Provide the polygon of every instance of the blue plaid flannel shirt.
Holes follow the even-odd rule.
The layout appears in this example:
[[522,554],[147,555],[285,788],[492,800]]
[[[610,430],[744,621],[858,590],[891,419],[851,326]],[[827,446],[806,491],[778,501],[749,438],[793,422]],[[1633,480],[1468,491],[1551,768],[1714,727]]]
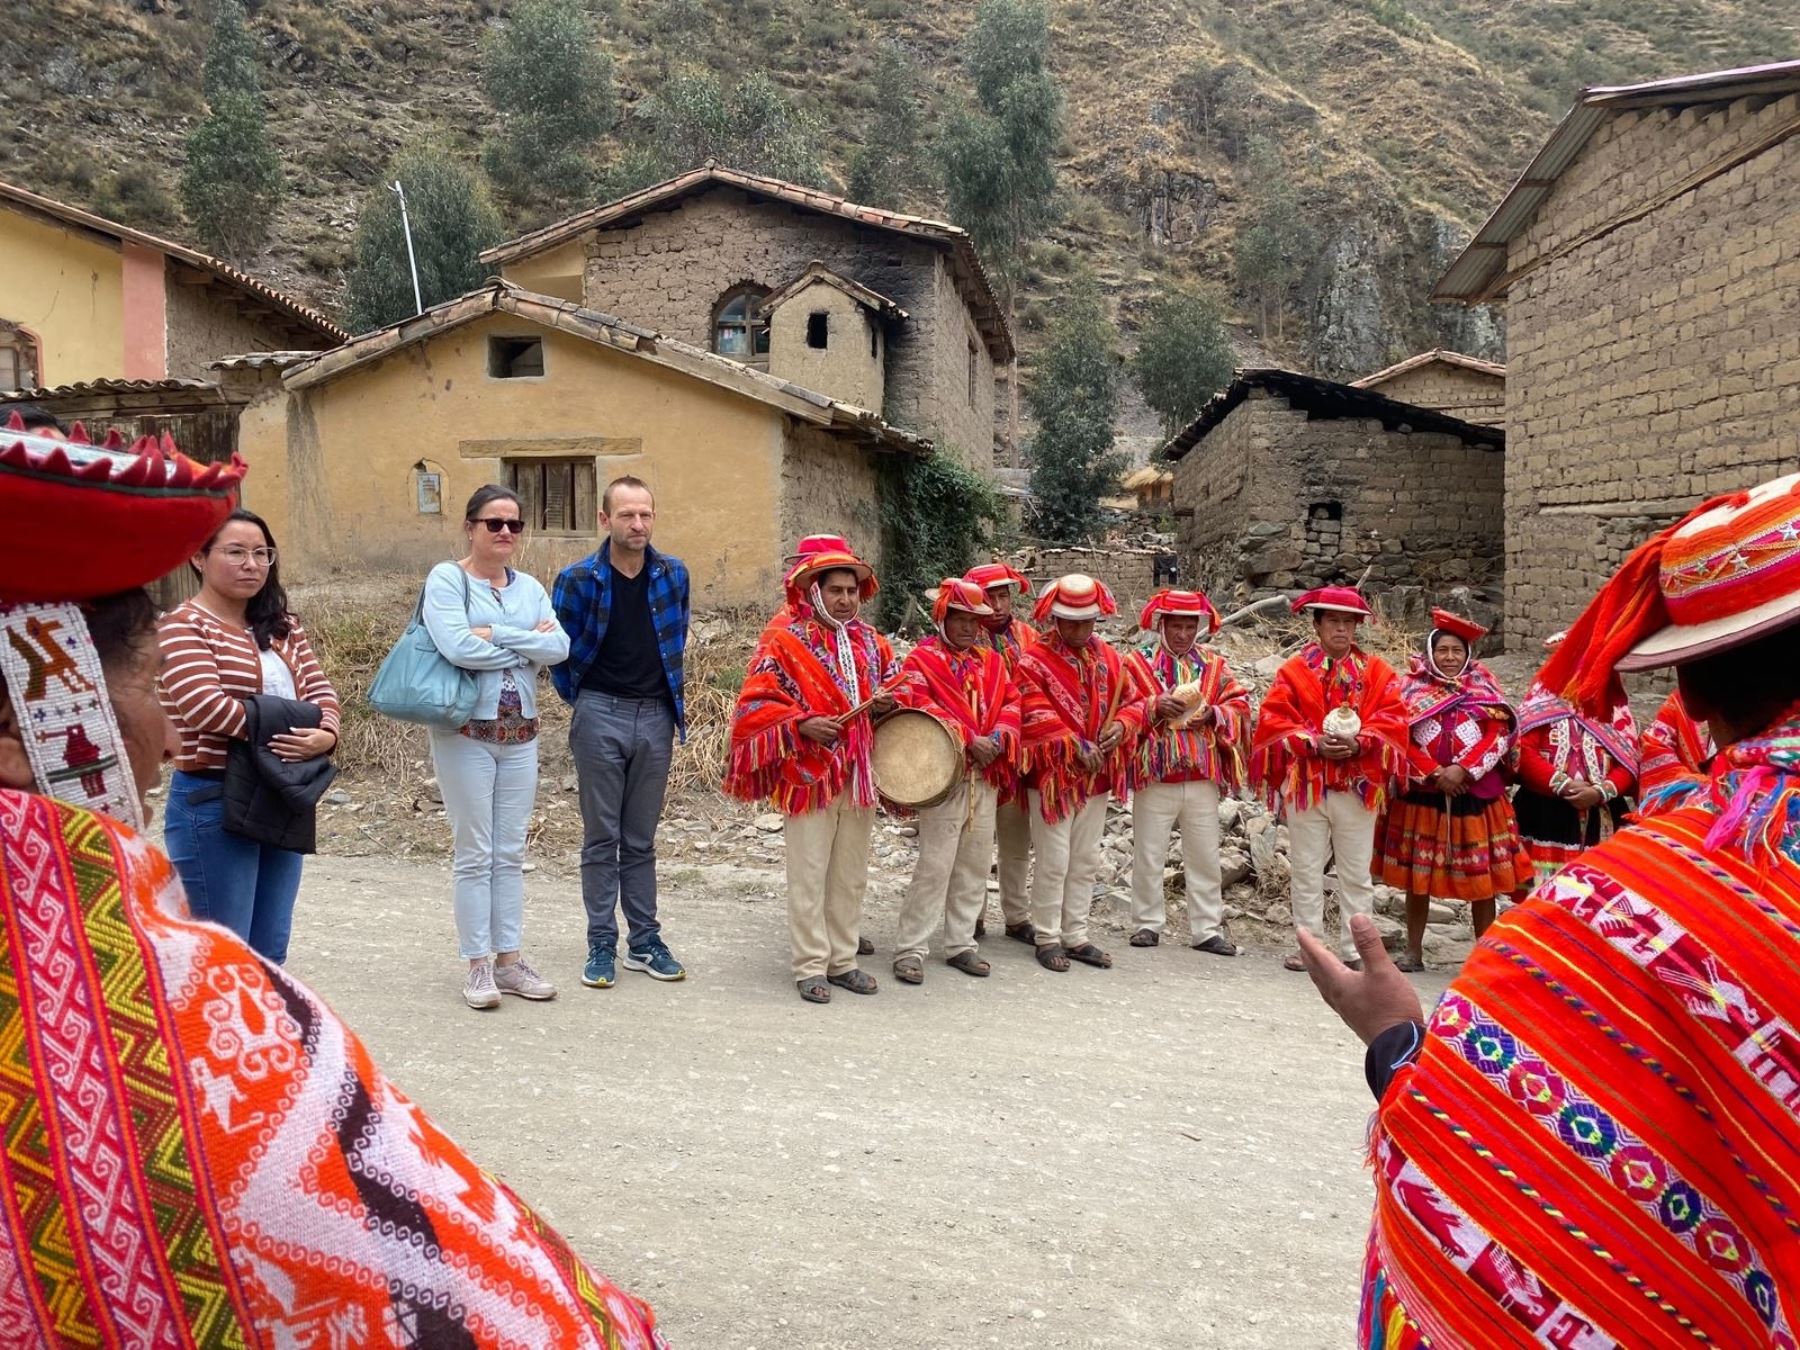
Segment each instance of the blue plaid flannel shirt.
[[[584,679],[598,655],[609,622],[611,573],[609,539],[595,554],[565,568],[556,578],[552,603],[560,623],[570,637],[570,657],[550,670],[552,682],[559,696],[573,705]],[[687,570],[680,559],[648,548],[646,562],[649,575],[647,591],[660,654],[672,699],[676,724],[685,742],[683,657],[690,619],[690,588]]]

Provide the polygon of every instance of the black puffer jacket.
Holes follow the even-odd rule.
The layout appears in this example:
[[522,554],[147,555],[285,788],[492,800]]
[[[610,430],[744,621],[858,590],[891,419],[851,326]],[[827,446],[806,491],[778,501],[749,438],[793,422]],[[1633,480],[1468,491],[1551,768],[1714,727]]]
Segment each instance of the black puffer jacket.
[[318,728],[322,714],[316,704],[268,695],[254,695],[245,699],[247,738],[230,741],[223,788],[223,828],[246,839],[308,854],[316,852],[316,806],[339,772],[328,755],[297,762],[281,761],[268,746],[273,736],[298,729]]

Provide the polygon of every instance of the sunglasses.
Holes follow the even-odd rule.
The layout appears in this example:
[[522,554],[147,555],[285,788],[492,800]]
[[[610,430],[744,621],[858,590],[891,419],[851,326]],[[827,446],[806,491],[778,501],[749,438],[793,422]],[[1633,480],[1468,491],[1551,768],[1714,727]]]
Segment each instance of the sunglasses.
[[484,525],[490,534],[498,534],[504,530],[516,535],[522,533],[525,528],[525,523],[522,519],[512,518],[478,518],[477,523]]

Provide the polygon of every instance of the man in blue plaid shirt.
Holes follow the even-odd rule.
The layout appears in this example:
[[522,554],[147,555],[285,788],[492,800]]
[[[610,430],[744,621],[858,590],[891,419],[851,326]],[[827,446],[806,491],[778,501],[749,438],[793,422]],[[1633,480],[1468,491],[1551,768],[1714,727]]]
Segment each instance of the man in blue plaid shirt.
[[641,479],[625,475],[609,483],[602,497],[598,525],[609,536],[595,554],[563,570],[556,580],[552,604],[571,641],[569,659],[551,670],[556,690],[574,709],[570,735],[584,826],[581,871],[589,950],[581,981],[589,987],[608,988],[614,983],[620,906],[628,924],[624,967],[666,982],[685,979],[685,970],[662,939],[657,913],[655,842],[677,733],[684,735],[683,658],[690,617],[689,577],[683,562],[650,547],[655,512],[653,492]]

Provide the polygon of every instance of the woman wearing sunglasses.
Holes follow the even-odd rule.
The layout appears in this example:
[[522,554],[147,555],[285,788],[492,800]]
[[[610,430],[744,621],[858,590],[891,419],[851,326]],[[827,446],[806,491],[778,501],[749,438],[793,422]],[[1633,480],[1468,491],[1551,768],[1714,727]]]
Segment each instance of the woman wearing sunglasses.
[[469,962],[464,1001],[475,1010],[495,1008],[505,992],[530,1000],[551,1000],[558,991],[521,957],[524,851],[538,780],[537,675],[541,669],[566,659],[570,644],[539,581],[511,566],[525,527],[517,495],[491,483],[472,494],[465,511],[466,556],[435,566],[424,590],[423,620],[437,648],[451,664],[479,673],[479,693],[472,719],[459,729],[430,728],[434,767],[453,834],[453,907],[461,954]]
[[180,876],[193,916],[222,924],[273,963],[285,961],[302,867],[302,853],[234,834],[224,828],[224,779],[230,741],[250,735],[245,699],[262,693],[313,704],[319,709],[319,725],[274,736],[267,744],[278,758],[296,762],[329,754],[336,746],[340,703],[289,603],[280,579],[274,538],[259,515],[236,509],[190,561],[201,581],[197,595],[164,615],[157,626],[162,658],[160,698],[181,742],[165,810],[165,847]]

